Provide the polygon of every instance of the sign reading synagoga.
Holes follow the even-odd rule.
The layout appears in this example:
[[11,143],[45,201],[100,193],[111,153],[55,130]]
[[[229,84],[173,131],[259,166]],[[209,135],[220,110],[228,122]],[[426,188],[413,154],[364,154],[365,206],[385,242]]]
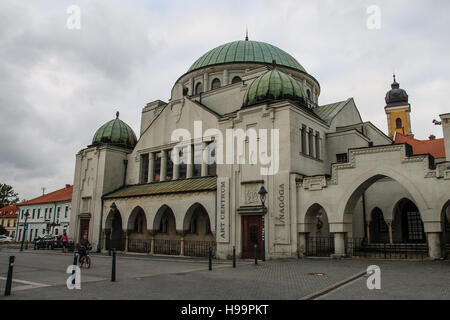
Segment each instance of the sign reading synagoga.
[[[138,134],[117,115],[100,127],[76,157],[70,236],[77,242],[85,233],[100,251],[115,248],[120,251],[153,254],[207,256],[211,248],[219,260],[231,257],[234,248],[240,258],[253,258],[255,254],[271,259],[323,254],[339,257],[353,255],[380,243],[388,243],[395,249],[406,243],[414,243],[431,258],[443,257],[444,242],[450,244],[450,233],[445,233],[449,219],[450,187],[450,114],[440,115],[444,138],[431,141],[418,141],[413,137],[410,120],[411,107],[408,96],[395,79],[379,111],[387,114],[389,132],[384,133],[370,122],[363,120],[353,97],[328,104],[320,104],[321,87],[317,79],[304,68],[295,57],[272,44],[247,39],[224,44],[205,53],[183,72],[173,85],[169,101],[156,100],[145,105],[142,110]],[[262,186],[268,191],[263,208],[258,192]],[[180,141],[173,141],[172,133],[182,133]],[[191,157],[191,161],[173,162],[173,154],[175,159]],[[327,247],[316,250],[325,238]],[[200,124],[209,132],[201,135]],[[228,161],[208,161],[225,157]],[[234,139],[242,144],[235,148]],[[229,150],[224,150],[223,137]],[[251,161],[257,158],[263,162]]]

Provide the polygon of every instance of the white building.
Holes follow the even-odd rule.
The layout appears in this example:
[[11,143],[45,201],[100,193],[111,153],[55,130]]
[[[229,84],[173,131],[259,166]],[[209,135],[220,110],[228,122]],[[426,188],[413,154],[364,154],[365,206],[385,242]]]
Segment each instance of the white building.
[[17,234],[19,242],[23,239],[25,226],[27,226],[25,237],[25,241],[32,241],[37,237],[41,237],[48,234],[53,235],[61,234],[65,231],[69,233],[69,228],[72,204],[71,203],[72,200],[73,186],[67,184],[65,188],[52,192],[28,201],[18,204],[19,209],[18,228]]
[[[144,252],[152,254],[205,255],[209,247],[213,247],[218,258],[231,257],[234,246],[239,257],[252,258],[255,244],[261,257],[263,252],[268,258],[293,257],[318,254],[315,245],[326,242],[326,253],[338,256],[353,255],[357,250],[369,250],[371,245],[386,243],[394,250],[405,244],[416,243],[418,251],[422,247],[430,258],[438,258],[446,253],[445,244],[450,242],[448,206],[450,199],[450,114],[441,115],[444,137],[441,158],[419,153],[408,143],[393,143],[394,132],[411,136],[410,114],[411,108],[406,93],[395,80],[386,97],[386,106],[380,106],[380,112],[386,111],[390,132],[386,134],[369,122],[363,121],[353,98],[323,106],[319,102],[321,88],[318,81],[303,68],[291,55],[272,45],[247,39],[222,45],[204,54],[174,84],[170,102],[154,101],[143,108],[138,140],[131,128],[119,119],[119,114],[96,131],[91,144],[77,154],[75,172],[70,236],[77,241],[85,233],[99,249],[114,248],[128,252]],[[261,204],[258,193],[262,185],[268,192],[264,208]],[[184,132],[181,148],[173,134]],[[208,159],[216,159],[218,164],[210,164]],[[185,159],[184,163],[177,163],[177,157]]]

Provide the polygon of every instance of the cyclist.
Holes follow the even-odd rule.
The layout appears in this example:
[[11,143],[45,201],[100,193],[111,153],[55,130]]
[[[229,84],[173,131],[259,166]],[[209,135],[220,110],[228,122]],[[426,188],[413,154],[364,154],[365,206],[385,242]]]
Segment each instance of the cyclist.
[[79,247],[79,261],[81,264],[81,259],[86,255],[88,250],[91,250],[91,245],[87,238],[87,234],[84,234],[80,242]]

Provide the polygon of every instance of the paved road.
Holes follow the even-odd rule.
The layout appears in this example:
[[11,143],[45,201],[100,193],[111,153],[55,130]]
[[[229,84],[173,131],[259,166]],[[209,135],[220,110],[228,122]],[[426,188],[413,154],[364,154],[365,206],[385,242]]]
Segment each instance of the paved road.
[[[322,299],[398,299],[406,298],[449,299],[450,262],[396,262],[382,261],[313,259],[268,261],[257,265],[244,261],[239,261],[236,269],[232,269],[229,261],[214,262],[214,271],[208,271],[207,261],[199,259],[188,259],[139,256],[117,256],[117,283],[110,282],[111,258],[103,255],[93,255],[93,268],[81,272],[81,290],[70,290],[65,286],[68,275],[64,272],[73,261],[72,255],[58,252],[40,251],[30,251],[21,253],[14,249],[0,251],[0,287],[3,292],[7,268],[8,255],[16,255],[14,274],[13,295],[2,299],[170,299],[213,299],[217,300],[242,299],[281,299],[292,300],[301,299],[322,291],[365,271],[369,265],[378,264],[382,271],[382,290],[375,293],[368,290],[365,284],[366,279],[362,277],[317,298]],[[418,290],[421,294],[412,294]],[[419,278],[421,281],[410,281]]]

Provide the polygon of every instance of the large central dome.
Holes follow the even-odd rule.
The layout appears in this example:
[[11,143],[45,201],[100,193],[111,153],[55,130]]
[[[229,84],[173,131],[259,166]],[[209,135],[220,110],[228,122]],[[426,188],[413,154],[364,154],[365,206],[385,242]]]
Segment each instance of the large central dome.
[[306,73],[306,71],[295,58],[284,51],[272,45],[263,42],[251,41],[235,41],[220,46],[208,52],[201,57],[192,65],[188,71],[189,72],[202,68],[219,64],[232,63],[256,63],[271,64],[275,59],[277,65],[291,68]]

